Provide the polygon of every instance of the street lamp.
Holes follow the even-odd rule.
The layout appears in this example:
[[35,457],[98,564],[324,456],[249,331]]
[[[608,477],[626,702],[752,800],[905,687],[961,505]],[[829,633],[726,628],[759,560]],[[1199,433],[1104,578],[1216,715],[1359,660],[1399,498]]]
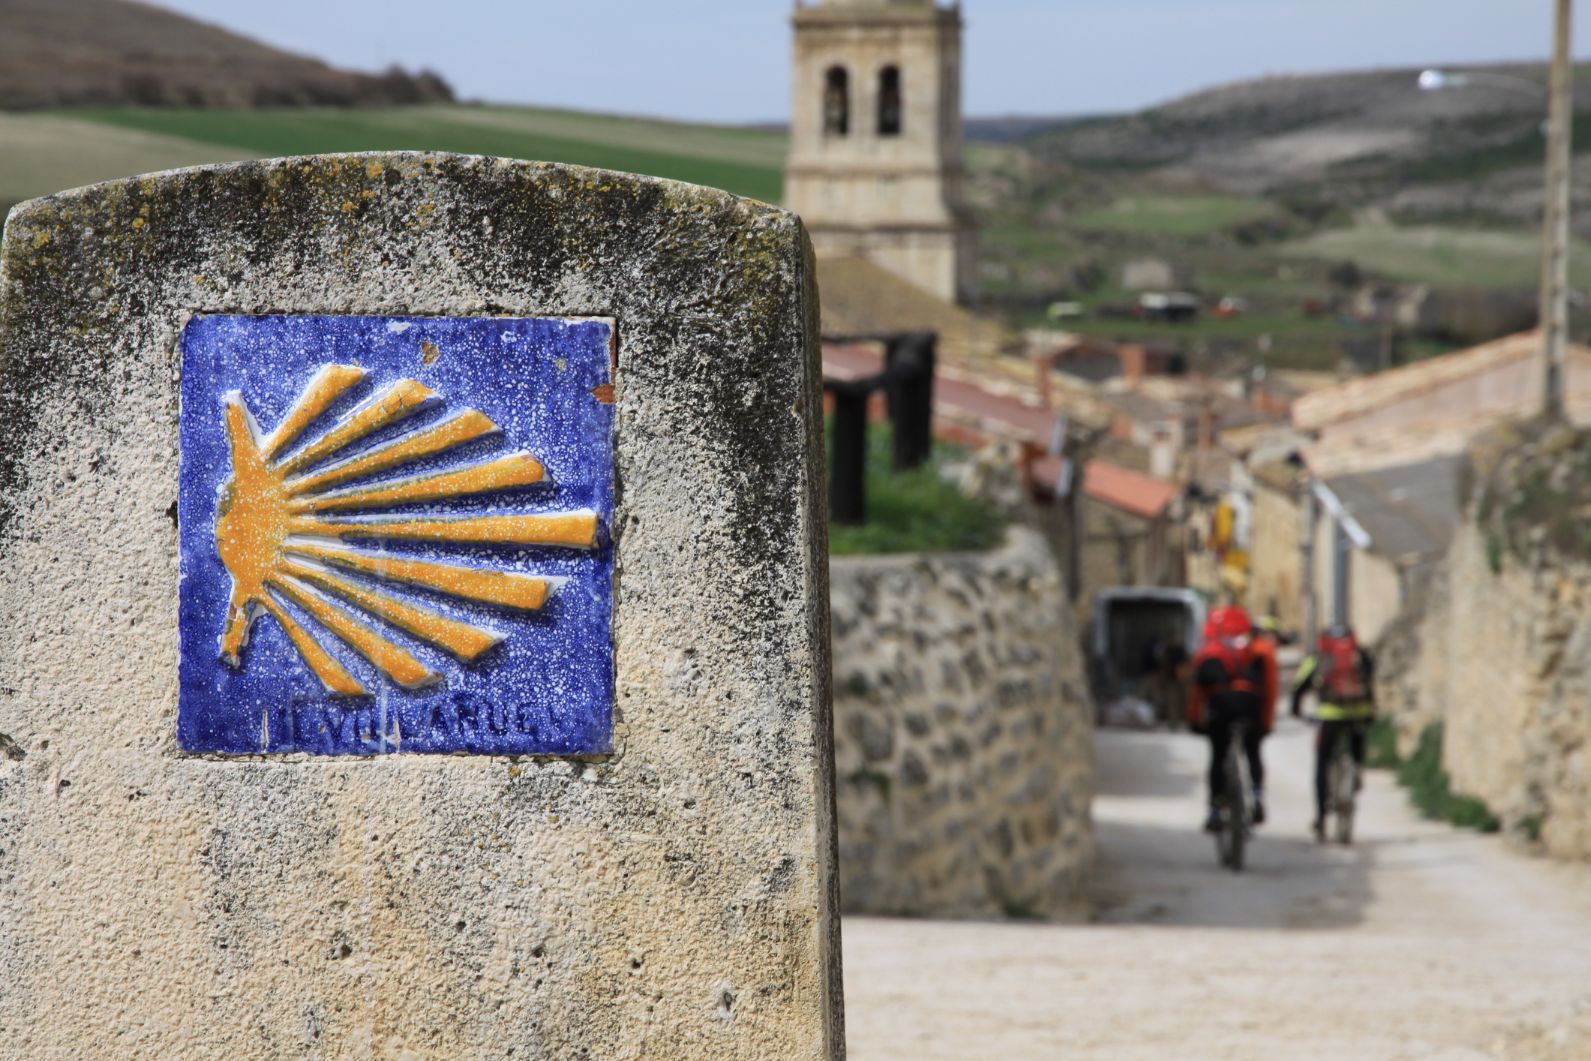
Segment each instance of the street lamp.
[[[1554,420],[1566,416],[1565,376],[1568,324],[1568,287],[1571,141],[1572,133],[1572,69],[1569,53],[1572,0],[1555,0],[1555,29],[1552,67],[1546,92],[1548,104],[1542,263],[1539,317],[1544,368],[1543,415]],[[1453,72],[1435,68],[1422,71],[1417,84],[1423,92],[1479,84],[1542,95],[1542,86],[1527,79],[1481,71]]]

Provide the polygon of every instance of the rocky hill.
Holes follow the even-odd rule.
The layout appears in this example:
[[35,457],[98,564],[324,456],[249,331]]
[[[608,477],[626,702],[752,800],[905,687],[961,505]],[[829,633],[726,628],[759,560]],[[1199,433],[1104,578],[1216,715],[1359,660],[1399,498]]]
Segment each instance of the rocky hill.
[[[1490,217],[1511,221],[1525,220],[1539,211],[1545,68],[1518,64],[1464,69],[1477,75],[1466,83],[1436,91],[1420,91],[1417,68],[1322,75],[1280,76],[1217,87],[1130,115],[1095,118],[1033,133],[1021,142],[1042,157],[1088,169],[1128,170],[1180,179],[1217,190],[1247,195],[1260,194],[1346,207],[1379,206],[1406,218]],[[1577,107],[1591,109],[1591,79],[1583,69],[1577,79]],[[1591,147],[1591,119],[1576,122],[1576,140],[1582,148]],[[1591,175],[1581,169],[1586,190],[1591,192]]]
[[410,74],[395,68],[379,75],[339,70],[316,60],[272,48],[231,32],[152,5],[125,0],[0,0],[0,109],[30,109],[79,104],[141,104],[201,106],[339,105],[433,102],[452,100],[449,86],[433,73]]

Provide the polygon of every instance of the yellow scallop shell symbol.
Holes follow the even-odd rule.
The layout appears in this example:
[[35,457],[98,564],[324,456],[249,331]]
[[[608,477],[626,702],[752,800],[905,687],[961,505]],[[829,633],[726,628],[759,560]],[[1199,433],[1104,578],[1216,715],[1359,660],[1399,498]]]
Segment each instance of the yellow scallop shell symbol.
[[295,446],[331,406],[366,376],[358,366],[323,365],[277,428],[263,437],[238,391],[226,395],[223,402],[233,473],[219,493],[216,528],[217,551],[233,582],[220,643],[222,661],[238,668],[251,624],[263,613],[278,623],[306,664],[332,694],[363,696],[369,692],[292,612],[298,611],[342,641],[400,687],[414,688],[436,682],[440,676],[366,620],[367,615],[470,663],[504,636],[393,595],[390,585],[416,587],[466,601],[530,611],[543,607],[552,588],[546,577],[379,553],[349,543],[372,540],[555,546],[588,550],[597,544],[598,518],[594,512],[449,516],[366,515],[403,506],[515,490],[544,482],[544,466],[525,452],[404,477],[369,480],[497,432],[490,418],[473,408],[350,454],[349,446],[430,406],[437,395],[416,381],[401,380],[373,396],[311,441]]

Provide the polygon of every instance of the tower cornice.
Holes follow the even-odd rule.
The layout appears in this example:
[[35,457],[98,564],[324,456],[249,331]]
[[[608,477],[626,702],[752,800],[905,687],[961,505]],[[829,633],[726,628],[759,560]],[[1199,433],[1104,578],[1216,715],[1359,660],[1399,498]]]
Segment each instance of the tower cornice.
[[807,7],[796,9],[792,16],[792,23],[799,28],[808,29],[824,27],[892,27],[916,25],[960,28],[963,22],[959,8],[925,7],[916,8],[896,7],[853,7],[849,8]]

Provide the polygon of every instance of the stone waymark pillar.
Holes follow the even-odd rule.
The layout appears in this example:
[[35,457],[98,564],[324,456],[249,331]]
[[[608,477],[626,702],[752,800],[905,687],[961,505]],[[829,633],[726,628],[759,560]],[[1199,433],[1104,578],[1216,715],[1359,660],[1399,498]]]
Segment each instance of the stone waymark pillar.
[[25,1056],[826,1056],[843,1051],[832,819],[827,593],[816,315],[810,247],[794,215],[703,188],[580,168],[443,155],[385,154],[301,158],[188,170],[92,187],[17,206],[6,223],[0,281],[0,1051]]

